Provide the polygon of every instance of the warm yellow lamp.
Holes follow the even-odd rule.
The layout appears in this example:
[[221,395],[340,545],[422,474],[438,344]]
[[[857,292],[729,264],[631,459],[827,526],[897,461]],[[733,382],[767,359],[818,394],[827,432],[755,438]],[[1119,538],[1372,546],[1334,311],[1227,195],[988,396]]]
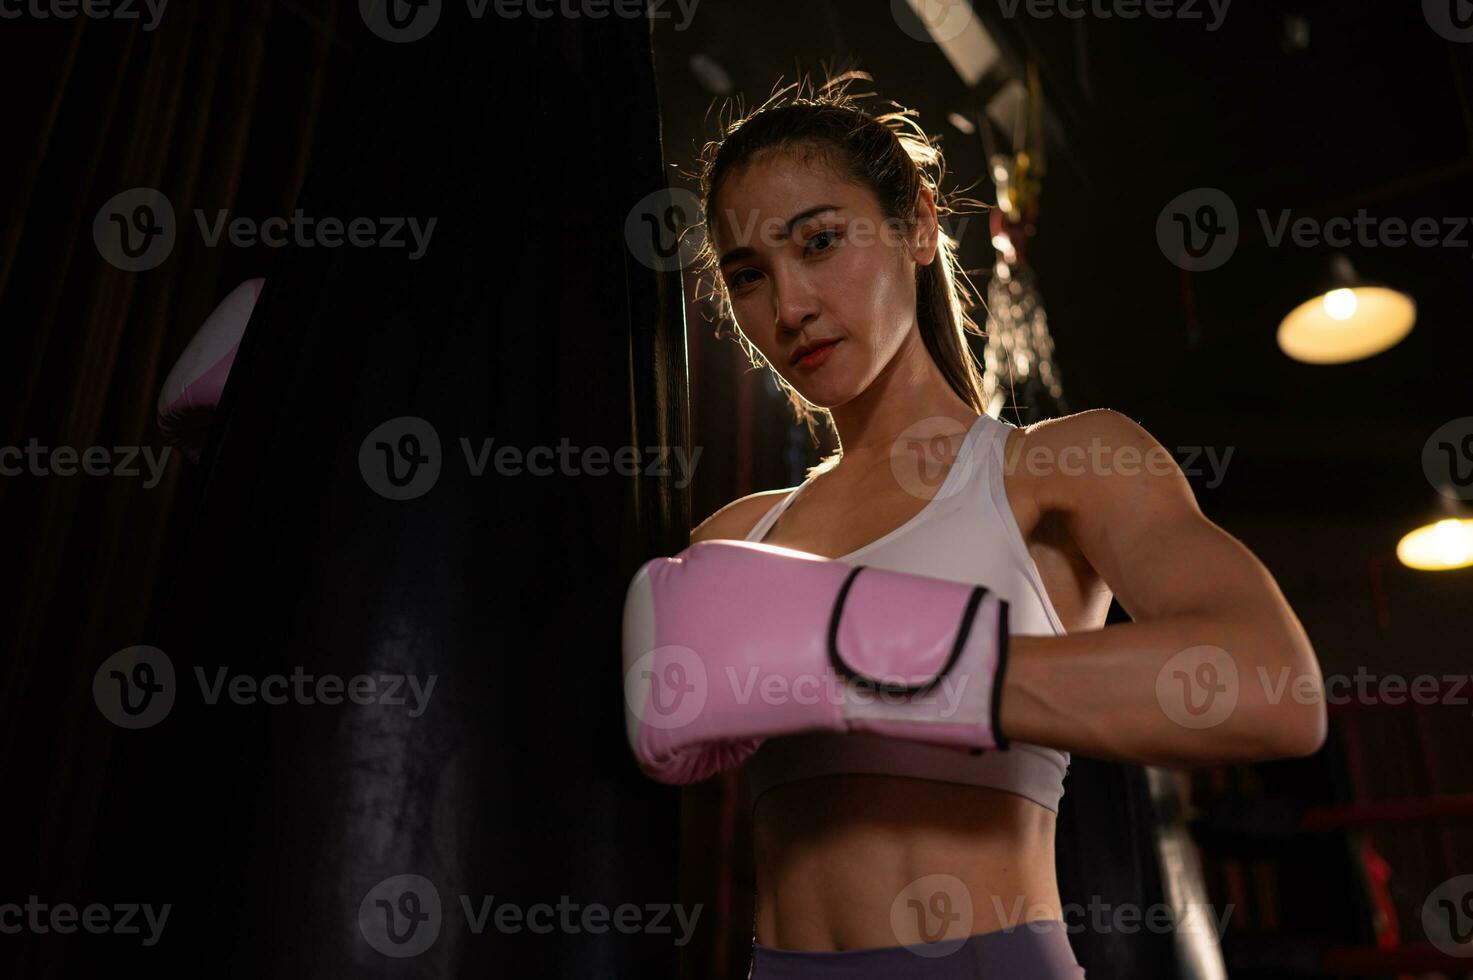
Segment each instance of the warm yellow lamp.
[[1403,536],[1398,543],[1396,553],[1402,564],[1413,569],[1431,571],[1446,571],[1473,566],[1473,511],[1466,502],[1448,493],[1440,493],[1438,507],[1426,523]]
[[1366,358],[1390,348],[1403,339],[1412,329],[1416,318],[1415,302],[1408,296],[1396,290],[1363,282],[1343,254],[1332,257],[1330,274],[1323,290],[1315,297],[1301,304],[1288,314],[1280,325],[1277,336],[1278,345],[1288,356],[1303,362],[1315,364],[1343,363]]

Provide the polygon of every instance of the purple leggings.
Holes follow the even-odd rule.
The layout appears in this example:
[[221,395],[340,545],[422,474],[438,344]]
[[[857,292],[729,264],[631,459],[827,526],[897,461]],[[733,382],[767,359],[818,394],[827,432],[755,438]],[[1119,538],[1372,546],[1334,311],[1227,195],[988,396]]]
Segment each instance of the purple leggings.
[[1086,976],[1071,950],[1063,920],[1035,920],[1017,926],[923,948],[916,952],[904,946],[831,952],[807,952],[770,948],[753,942],[753,964],[747,980],[893,980],[898,977],[928,980],[1078,980]]

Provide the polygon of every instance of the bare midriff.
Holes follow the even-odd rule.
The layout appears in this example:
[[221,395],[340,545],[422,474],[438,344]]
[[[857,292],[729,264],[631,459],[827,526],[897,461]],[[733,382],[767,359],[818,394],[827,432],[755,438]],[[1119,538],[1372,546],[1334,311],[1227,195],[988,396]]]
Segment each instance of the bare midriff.
[[1023,922],[1061,917],[1054,862],[1054,812],[1021,796],[1000,790],[886,775],[839,774],[774,786],[758,800],[754,815],[757,942],[771,948],[810,951],[836,951],[897,946],[905,942],[904,902],[897,910],[897,900],[912,883],[932,875],[950,876],[943,886],[958,913],[968,907],[971,921],[966,934],[984,933]]

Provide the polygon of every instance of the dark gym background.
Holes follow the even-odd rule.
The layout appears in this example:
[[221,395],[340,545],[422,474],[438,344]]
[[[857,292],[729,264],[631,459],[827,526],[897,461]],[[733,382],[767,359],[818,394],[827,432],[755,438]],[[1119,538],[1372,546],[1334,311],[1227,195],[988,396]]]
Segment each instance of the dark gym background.
[[[0,445],[163,446],[153,405],[168,369],[219,299],[247,277],[272,277],[271,311],[312,307],[298,325],[327,372],[329,340],[363,336],[326,297],[356,281],[411,297],[357,379],[390,377],[389,349],[424,351],[420,408],[441,364],[470,393],[486,360],[482,430],[654,441],[701,449],[694,483],[600,480],[498,491],[544,519],[589,502],[544,557],[572,553],[606,526],[597,573],[568,577],[589,592],[588,640],[555,648],[593,705],[602,687],[577,668],[617,656],[616,603],[634,561],[678,549],[689,527],[740,494],[794,484],[819,456],[764,373],[750,369],[686,273],[682,326],[675,283],[623,257],[622,217],[663,172],[680,187],[727,96],[759,104],[780,78],[857,66],[943,140],[952,182],[991,202],[988,151],[1010,152],[1012,99],[1033,71],[1043,96],[1046,170],[1026,256],[1047,313],[1069,411],[1109,406],[1141,422],[1164,446],[1232,450],[1222,482],[1191,477],[1203,510],[1264,560],[1307,629],[1327,675],[1467,676],[1471,572],[1418,573],[1395,560],[1395,542],[1441,506],[1421,462],[1433,430],[1473,413],[1473,227],[1457,243],[1350,246],[1359,275],[1414,297],[1417,328],[1392,350],[1346,365],[1292,362],[1273,343],[1283,314],[1318,291],[1329,247],[1270,246],[1257,213],[1437,220],[1446,231],[1473,217],[1473,41],[1457,33],[1462,0],[1232,3],[1214,30],[1211,17],[1036,16],[1001,0],[973,4],[997,57],[968,85],[903,0],[702,0],[688,17],[668,2],[641,32],[611,21],[469,22],[456,2],[427,40],[390,46],[366,30],[356,1],[171,3],[154,32],[117,18],[0,18],[6,152],[0,160]],[[264,912],[273,896],[318,895],[332,872],[287,846],[353,823],[310,785],[336,771],[290,738],[331,736],[282,715],[254,718],[208,772],[150,772],[149,794],[119,787],[148,758],[97,713],[91,676],[109,655],[180,625],[180,596],[234,595],[247,570],[203,564],[225,500],[254,505],[245,452],[193,465],[175,455],[156,488],[125,479],[0,476],[5,588],[0,604],[0,785],[5,833],[0,902],[175,901],[174,930],[236,950],[235,962],[198,962],[198,975],[467,975],[493,961],[543,964],[543,975],[647,976],[651,961],[689,978],[745,977],[751,920],[746,788],[736,772],[678,793],[638,779],[616,726],[618,700],[582,719],[598,753],[558,813],[556,767],[517,769],[496,753],[507,717],[486,717],[481,786],[447,812],[489,814],[539,836],[451,840],[436,859],[537,875],[539,855],[562,855],[592,896],[650,894],[704,908],[692,943],[676,951],[647,936],[623,947],[555,936],[500,947],[492,938],[419,960],[340,959],[345,937],[312,939],[323,912]],[[1091,859],[1169,876],[1150,846],[1157,825],[1188,826],[1209,901],[1229,914],[1220,949],[1230,977],[1457,977],[1468,973],[1424,934],[1423,905],[1441,883],[1473,871],[1469,685],[1460,704],[1335,706],[1329,743],[1311,759],[1168,774],[1180,810],[1149,804],[1140,768],[1088,769],[1094,789],[1069,786],[1071,806],[1117,790],[1129,805]],[[121,272],[98,255],[90,230],[99,207],[130,187],[157,186],[184,206],[266,217],[315,201],[388,208],[399,164],[421,190],[443,179],[447,213],[481,167],[538,233],[481,246],[464,225],[458,255],[397,282],[347,252],[329,257],[205,242],[183,232],[170,260],[146,273]],[[1156,221],[1169,201],[1196,188],[1221,188],[1238,206],[1242,242],[1221,268],[1187,273],[1161,252]],[[138,954],[117,938],[0,933],[7,976],[81,975]],[[291,377],[298,335],[253,324],[257,385],[229,393],[240,447],[262,438],[275,378]],[[157,896],[128,834],[158,826],[192,828],[178,840],[216,840],[232,818],[253,830],[234,855],[178,851],[160,881],[193,883],[196,893]],[[297,533],[334,500],[320,483],[278,501]],[[962,234],[962,259],[982,287],[994,258],[983,218]],[[347,443],[296,444],[287,457],[307,468],[357,450]],[[473,296],[444,317],[411,315],[460,281]],[[488,559],[464,565],[474,595],[489,595],[501,570]],[[1059,409],[1021,397],[1001,414],[1024,425]],[[447,839],[401,824],[401,841],[418,853]],[[258,871],[238,910],[218,882]],[[579,807],[598,806],[603,834],[575,834]],[[579,314],[568,299],[582,289],[617,301]],[[309,556],[325,570],[344,555],[325,538]],[[556,336],[562,358],[539,358],[533,330]],[[405,137],[417,118],[423,132],[469,131],[439,143]],[[258,548],[288,555],[294,541],[280,528]],[[652,861],[629,872],[636,829]],[[364,506],[363,527],[383,530],[388,512]],[[530,788],[521,798],[494,795],[515,776]],[[1140,950],[1162,937],[1106,937]],[[354,156],[363,145],[394,148],[395,156]],[[538,522],[512,532],[534,550]],[[483,324],[479,339],[445,325]],[[1139,902],[1162,887],[1133,882]]]

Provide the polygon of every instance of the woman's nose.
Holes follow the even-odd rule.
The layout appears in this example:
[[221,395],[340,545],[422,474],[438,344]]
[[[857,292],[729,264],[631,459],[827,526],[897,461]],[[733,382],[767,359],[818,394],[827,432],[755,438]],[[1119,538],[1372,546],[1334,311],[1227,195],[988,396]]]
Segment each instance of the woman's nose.
[[806,278],[800,274],[790,274],[785,276],[774,276],[775,321],[780,331],[793,331],[800,330],[818,316],[818,304],[815,292]]

